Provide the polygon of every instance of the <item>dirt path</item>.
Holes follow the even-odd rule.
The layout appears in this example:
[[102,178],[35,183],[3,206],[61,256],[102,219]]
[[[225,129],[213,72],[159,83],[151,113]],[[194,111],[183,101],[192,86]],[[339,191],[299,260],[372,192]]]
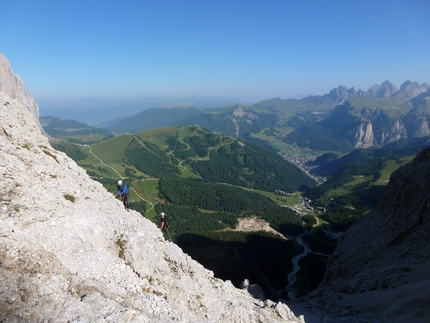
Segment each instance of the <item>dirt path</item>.
[[[135,180],[133,183],[130,183],[130,187],[129,188],[134,191],[139,198],[144,201],[148,203],[150,207],[146,212],[147,212],[154,208],[156,206],[152,202],[146,199],[139,194],[140,193],[137,189],[137,185]],[[92,152],[92,148],[91,146],[87,146],[89,147],[89,151],[96,159],[100,161],[101,164],[105,166],[110,168],[118,174],[120,178],[124,178],[117,170],[110,166],[104,163],[104,161],[97,156]],[[143,144],[142,145],[146,148]]]

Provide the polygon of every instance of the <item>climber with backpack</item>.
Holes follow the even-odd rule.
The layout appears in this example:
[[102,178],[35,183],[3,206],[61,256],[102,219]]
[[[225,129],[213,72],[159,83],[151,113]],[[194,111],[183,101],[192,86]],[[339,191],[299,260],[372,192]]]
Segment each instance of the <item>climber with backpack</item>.
[[126,210],[129,211],[129,193],[127,184],[122,181],[123,180],[118,180],[117,191],[116,189],[115,195],[118,195],[119,192],[121,197],[123,204]]
[[164,212],[161,212],[160,215],[160,220],[161,224],[160,229],[166,232],[166,236],[167,236],[169,241],[172,241],[168,228],[169,226],[169,222]]

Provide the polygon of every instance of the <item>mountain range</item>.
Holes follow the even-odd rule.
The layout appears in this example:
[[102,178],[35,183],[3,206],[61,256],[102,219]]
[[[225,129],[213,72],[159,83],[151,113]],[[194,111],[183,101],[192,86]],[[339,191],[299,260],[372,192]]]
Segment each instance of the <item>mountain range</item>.
[[208,109],[186,108],[182,107],[169,109],[155,108],[143,111],[106,128],[113,133],[134,132],[146,129],[175,125],[198,125],[214,132],[241,139],[253,140],[276,149],[273,140],[304,149],[347,152],[357,148],[381,147],[402,139],[426,136],[430,135],[429,125],[430,115],[430,84],[405,81],[398,90],[389,80],[379,85],[375,85],[365,91],[339,86],[323,96],[311,96],[298,100],[269,99],[249,106],[235,105],[229,107]]
[[[186,106],[148,108],[130,117],[106,123],[105,129],[114,134],[118,134],[178,125],[185,126],[198,125],[212,132],[255,143],[275,151],[302,150],[312,150],[316,155],[331,152],[344,154],[358,148],[377,148],[396,143],[397,147],[403,141],[430,136],[430,84],[406,81],[398,88],[388,80],[379,85],[375,84],[366,91],[340,86],[321,96],[310,96],[300,99],[270,99],[250,105],[238,104],[213,108]],[[67,133],[73,129],[64,129]],[[94,134],[101,130],[94,129]]]
[[133,115],[137,114],[144,110],[156,107],[209,107],[229,105],[243,101],[232,98],[191,97],[190,97],[166,97],[142,98],[116,97],[99,98],[97,97],[87,97],[49,98],[43,97],[37,98],[40,108],[40,116],[54,116],[66,120],[73,119],[79,122],[87,124],[94,127],[107,127]]

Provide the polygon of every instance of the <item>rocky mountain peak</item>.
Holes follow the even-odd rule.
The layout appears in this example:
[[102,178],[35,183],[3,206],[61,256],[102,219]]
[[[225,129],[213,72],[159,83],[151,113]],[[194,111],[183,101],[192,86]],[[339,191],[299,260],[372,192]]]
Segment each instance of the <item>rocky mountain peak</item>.
[[332,89],[329,93],[328,96],[337,102],[343,102],[354,98],[358,96],[358,95],[357,91],[353,88],[349,89],[346,87],[341,85],[336,88]]
[[29,91],[24,84],[24,83],[19,76],[14,74],[7,58],[0,52],[0,91],[8,95],[12,98],[16,100],[29,110],[37,119],[39,116],[39,107]]
[[415,81],[413,82],[409,80],[405,82],[400,86],[400,91],[405,92],[411,92],[414,97],[429,90],[429,87],[425,87],[427,86],[425,85],[429,83],[424,83],[421,85],[417,82]]
[[394,94],[398,92],[396,86],[387,80],[380,84],[376,84],[372,86],[366,91],[359,89],[357,92],[353,87],[348,89],[346,86],[341,85],[336,88],[332,89],[327,95],[329,97],[334,101],[340,103],[359,97],[387,98],[389,98]]
[[377,84],[370,87],[368,91],[367,90],[368,96],[369,96],[377,98],[388,98],[392,95],[398,91],[398,90],[395,85],[390,82],[388,81],[389,80],[385,81],[380,85]]
[[235,111],[234,109],[233,116],[238,117],[244,117],[245,115],[245,111],[240,105]]

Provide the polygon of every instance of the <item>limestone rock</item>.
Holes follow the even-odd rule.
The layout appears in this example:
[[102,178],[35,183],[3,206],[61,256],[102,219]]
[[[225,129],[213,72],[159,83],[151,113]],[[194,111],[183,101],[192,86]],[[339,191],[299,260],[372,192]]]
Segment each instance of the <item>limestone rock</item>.
[[389,80],[385,81],[380,85],[377,84],[372,86],[367,92],[367,95],[377,98],[390,98],[391,96],[392,95],[398,91],[395,85],[390,82],[388,81]]
[[421,86],[417,81],[413,82],[410,80],[409,80],[405,82],[400,86],[400,91],[405,92],[410,92],[412,95],[414,97],[429,90],[429,89],[430,88],[426,87],[426,83],[423,83]]
[[24,84],[21,78],[13,72],[11,67],[7,59],[4,55],[0,53],[0,91],[8,95],[13,98],[20,103],[30,111],[35,117],[39,118],[39,107],[29,91]]

